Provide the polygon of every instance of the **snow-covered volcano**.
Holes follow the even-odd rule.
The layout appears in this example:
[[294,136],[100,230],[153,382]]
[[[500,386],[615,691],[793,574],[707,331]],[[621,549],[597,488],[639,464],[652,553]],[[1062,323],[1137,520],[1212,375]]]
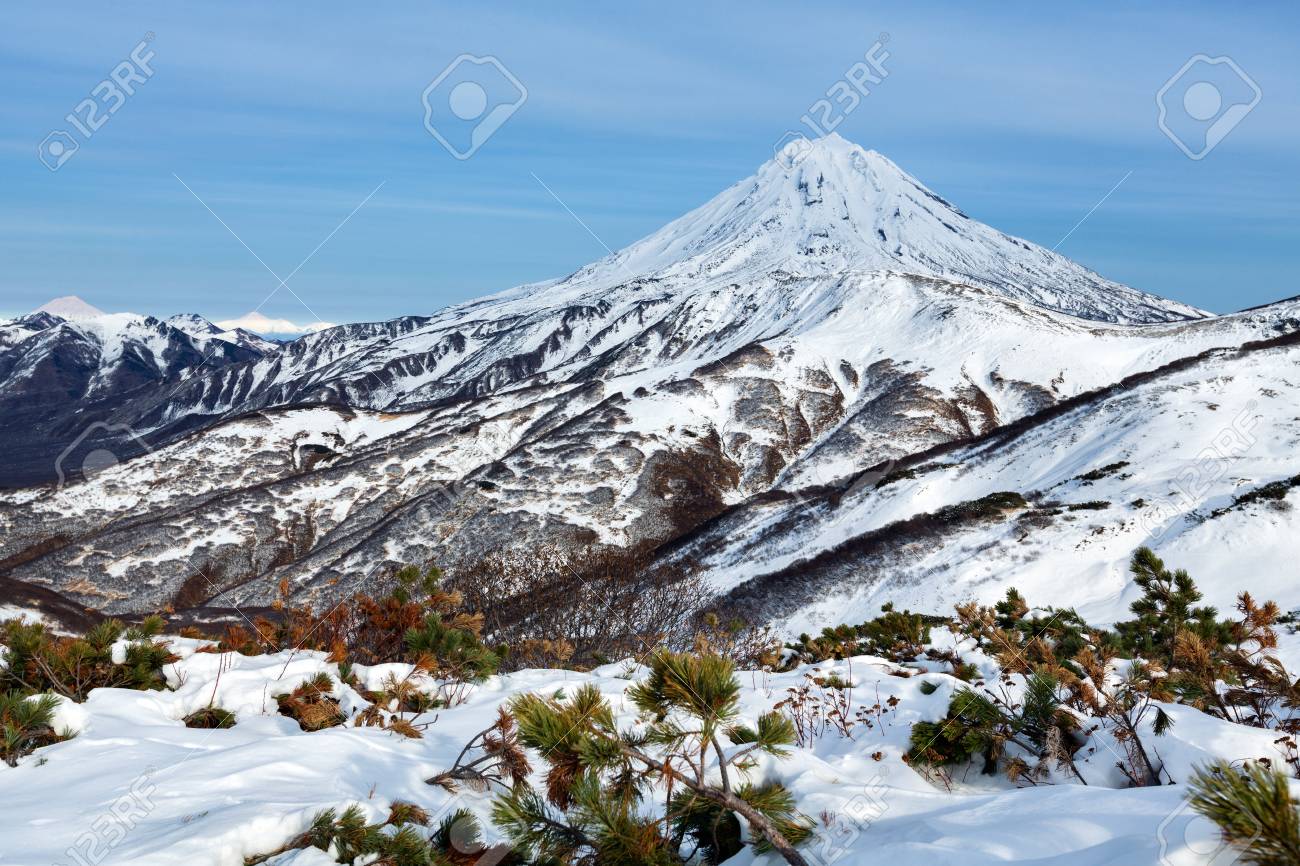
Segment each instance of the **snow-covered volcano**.
[[1063,256],[975,221],[880,153],[862,148],[833,133],[814,142],[793,142],[751,176],[644,239],[585,268],[542,293],[535,287],[522,287],[539,304],[578,299],[595,287],[619,285],[633,276],[700,281],[701,285],[723,281],[744,281],[757,275],[784,272],[795,278],[882,271],[922,274],[990,288],[1014,298],[1088,319],[1122,323],[1144,323],[1206,317],[1208,313],[1109,281]]
[[68,321],[79,321],[98,318],[108,314],[75,295],[69,295],[53,299],[35,310],[34,314],[44,313],[58,317]]
[[746,179],[648,237],[560,279],[530,284],[424,316],[336,327],[309,335],[253,364],[230,366],[190,381],[162,401],[134,406],[132,425],[166,431],[181,419],[226,417],[240,412],[296,403],[333,402],[381,410],[415,409],[602,370],[601,376],[713,360],[721,349],[817,329],[851,312],[859,319],[897,319],[897,297],[876,289],[898,276],[936,278],[939,283],[1095,322],[1129,325],[1198,320],[1209,314],[1104,279],[1062,256],[973,221],[886,158],[832,135],[801,151],[787,149]]
[[[201,366],[123,398],[104,421],[130,430],[152,451],[79,484],[0,495],[0,575],[68,592],[80,602],[112,610],[268,601],[283,577],[302,596],[335,596],[400,562],[433,560],[447,565],[504,546],[654,543],[673,550],[721,519],[764,530],[763,557],[798,563],[800,538],[824,547],[857,531],[840,523],[830,533],[802,524],[786,546],[770,537],[803,514],[751,507],[793,497],[810,502],[871,466],[983,436],[1119,380],[1202,352],[1276,338],[1300,327],[1294,302],[1219,318],[1115,284],[1060,256],[972,221],[880,155],[831,136],[801,155],[788,151],[715,199],[650,236],[562,279],[525,286],[426,316],[330,328],[243,362]],[[718,580],[735,581],[749,547],[718,545]]]

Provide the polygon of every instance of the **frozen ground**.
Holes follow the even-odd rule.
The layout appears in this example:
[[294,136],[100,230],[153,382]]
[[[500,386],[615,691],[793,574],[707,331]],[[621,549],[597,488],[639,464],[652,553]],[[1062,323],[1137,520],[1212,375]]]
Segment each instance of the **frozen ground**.
[[[534,691],[548,694],[589,682],[596,684],[630,725],[635,713],[622,695],[639,669],[627,661],[585,674],[559,670],[532,670],[492,678],[473,690],[465,704],[412,719],[426,726],[422,739],[409,739],[375,728],[338,727],[305,734],[293,720],[276,714],[274,699],[318,672],[339,673],[317,653],[302,652],[250,657],[193,652],[198,642],[176,639],[172,644],[182,659],[167,668],[173,691],[96,690],[83,705],[63,704],[59,722],[80,732],[72,740],[39,750],[12,769],[0,764],[0,863],[27,866],[66,863],[239,866],[247,856],[273,851],[303,830],[318,810],[360,803],[372,820],[381,820],[394,800],[414,801],[435,815],[463,806],[487,819],[490,796],[467,791],[454,796],[422,780],[451,765],[464,742],[490,722],[498,706],[515,694]],[[783,761],[765,758],[759,773],[780,779],[794,792],[803,813],[818,819],[818,836],[803,850],[817,864],[1049,863],[1084,864],[1209,863],[1217,843],[1213,829],[1182,808],[1182,785],[1122,790],[1114,741],[1103,730],[1076,756],[1087,787],[1059,774],[1037,788],[1016,789],[1004,779],[957,772],[950,790],[924,778],[902,761],[913,722],[941,719],[958,681],[940,672],[899,677],[898,666],[875,657],[814,666],[854,681],[853,705],[886,707],[847,739],[832,731]],[[1214,758],[1278,758],[1274,732],[1220,722],[1185,706],[1167,705],[1175,726],[1154,743],[1175,781],[1185,780],[1194,764]],[[744,713],[751,720],[778,701],[810,671],[807,667],[785,674],[741,673]],[[238,714],[232,729],[188,729],[180,718],[211,702]],[[364,685],[375,688],[384,674],[409,670],[404,664],[357,670]],[[349,714],[366,705],[357,693],[341,684],[334,692]],[[275,860],[302,865],[332,862],[315,851]],[[776,863],[775,855],[754,858],[747,848],[732,863]],[[931,695],[922,694],[922,682],[939,686]],[[966,654],[987,669],[988,661],[977,654]],[[953,644],[941,631],[934,642]],[[835,816],[828,829],[821,816]]]

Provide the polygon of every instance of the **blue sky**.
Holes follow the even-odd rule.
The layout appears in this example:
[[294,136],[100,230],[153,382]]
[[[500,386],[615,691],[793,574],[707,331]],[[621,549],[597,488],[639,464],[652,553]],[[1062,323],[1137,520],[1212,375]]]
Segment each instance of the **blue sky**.
[[[1081,4],[1072,12],[1038,4],[828,4],[659,2],[618,10],[576,3],[520,4],[170,2],[8,4],[0,34],[0,67],[8,84],[0,109],[0,315],[23,312],[56,295],[74,293],[105,309],[229,318],[253,310],[298,322],[371,320],[423,312],[517,284],[562,275],[605,253],[600,243],[541,185],[546,184],[607,246],[619,248],[711,197],[770,157],[773,144],[886,32],[889,76],[838,126],[841,135],[886,154],[975,218],[1050,247],[1059,242],[1122,178],[1126,178],[1062,244],[1059,251],[1121,282],[1221,312],[1300,294],[1294,274],[1300,242],[1300,11],[1296,4]],[[469,161],[453,160],[424,128],[421,93],[461,53],[496,56],[528,89],[526,102]],[[1155,93],[1192,55],[1231,56],[1263,92],[1258,105],[1201,161],[1188,160],[1157,128]],[[36,159],[37,145],[150,32],[154,73],[56,173]],[[241,245],[176,178],[183,180],[254,252]],[[268,300],[280,281],[337,228],[335,234]],[[338,224],[378,187],[341,229]]]

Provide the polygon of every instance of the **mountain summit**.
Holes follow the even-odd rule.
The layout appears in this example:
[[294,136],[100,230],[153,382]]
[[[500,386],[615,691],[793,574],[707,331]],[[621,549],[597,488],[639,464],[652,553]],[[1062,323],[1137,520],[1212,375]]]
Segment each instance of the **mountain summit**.
[[1130,324],[1205,318],[1206,312],[1115,283],[1046,248],[1003,233],[972,219],[879,152],[862,148],[833,133],[818,140],[791,143],[748,178],[647,237],[573,275],[560,285],[574,289],[625,283],[630,276],[740,282],[749,277],[781,271],[797,277],[888,271],[930,276],[988,288],[1029,303],[1092,320]]
[[39,307],[34,313],[47,313],[71,321],[81,321],[98,318],[106,315],[103,311],[86,302],[77,296],[70,295],[56,298]]

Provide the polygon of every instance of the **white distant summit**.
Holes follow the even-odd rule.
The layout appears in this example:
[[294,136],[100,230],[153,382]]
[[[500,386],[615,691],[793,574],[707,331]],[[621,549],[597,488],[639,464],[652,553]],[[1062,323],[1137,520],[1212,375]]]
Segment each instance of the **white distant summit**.
[[69,295],[56,298],[37,308],[36,313],[44,312],[71,321],[80,321],[97,318],[107,315],[106,313],[74,295]]
[[[233,319],[220,321],[215,324],[196,314],[179,314],[166,320],[167,324],[191,334],[207,336],[243,333],[244,338],[254,338],[258,335],[300,335],[328,329],[336,326],[331,323],[321,322],[301,324],[285,319],[273,319],[255,311]],[[32,312],[46,313],[71,322],[86,322],[103,318],[111,315],[74,295],[55,298]],[[259,341],[267,346],[273,345],[265,341]],[[146,318],[128,314],[131,318]]]
[[234,319],[218,321],[216,324],[221,328],[228,330],[242,330],[265,335],[297,335],[316,332],[335,327],[334,324],[321,321],[309,324],[299,324],[286,319],[272,319],[254,310]]

